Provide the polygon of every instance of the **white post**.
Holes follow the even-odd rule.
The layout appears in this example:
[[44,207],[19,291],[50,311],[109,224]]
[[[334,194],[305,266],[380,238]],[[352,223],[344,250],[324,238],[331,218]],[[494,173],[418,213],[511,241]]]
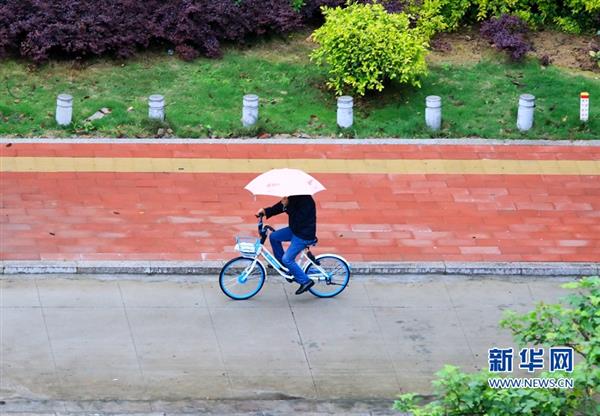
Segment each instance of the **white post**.
[[581,92],[580,97],[580,121],[585,122],[587,122],[589,118],[589,93],[587,92]]
[[353,98],[350,96],[342,96],[337,99],[337,123],[339,127],[344,128],[348,128],[352,126],[353,122]]
[[522,94],[520,97],[519,102],[517,122],[517,128],[521,131],[528,131],[533,125],[534,115],[535,101],[535,97],[530,94]]
[[61,94],[57,97],[56,114],[56,122],[59,124],[57,125],[66,126],[72,123],[72,117],[73,97],[68,94]]
[[259,97],[253,94],[243,95],[243,102],[242,117],[241,122],[242,120],[243,127],[250,127],[254,125],[258,121],[259,111]]
[[427,96],[426,101],[425,118],[427,127],[433,130],[438,130],[441,128],[442,114],[442,102],[441,97],[437,96]]
[[148,114],[148,118],[157,120],[164,121],[165,117],[165,101],[164,96],[160,95],[151,95],[148,99],[149,110]]

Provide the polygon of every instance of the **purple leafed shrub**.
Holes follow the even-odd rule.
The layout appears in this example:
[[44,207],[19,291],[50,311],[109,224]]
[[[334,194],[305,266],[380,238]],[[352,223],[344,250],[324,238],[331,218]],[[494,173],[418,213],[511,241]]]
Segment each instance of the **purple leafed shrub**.
[[301,16],[293,10],[289,2],[277,0],[243,0],[237,3],[232,0],[182,0],[167,2],[157,10],[152,19],[152,27],[157,38],[175,45],[178,52],[184,59],[193,59],[193,49],[208,57],[220,57],[221,42],[235,42],[240,43],[251,37],[269,33],[282,34],[301,27]]
[[166,43],[173,45],[183,59],[193,59],[201,54],[210,57],[219,57],[221,42],[242,42],[257,35],[285,33],[300,27],[302,23],[302,16],[294,11],[289,0],[125,0],[119,1],[107,0],[0,0],[0,57],[13,53],[40,63],[52,58],[82,58],[107,54],[122,57],[131,56],[137,49],[146,47],[152,43]]
[[525,38],[529,32],[528,24],[516,16],[504,14],[498,18],[493,18],[483,23],[480,32],[482,36],[490,41],[497,49],[506,51],[512,60],[517,61],[521,60],[527,52],[533,49],[531,43]]
[[186,44],[181,44],[175,47],[175,51],[179,57],[185,61],[192,61],[199,57],[200,55],[199,51],[193,47]]
[[96,55],[113,54],[119,57],[127,57],[132,55],[138,47],[147,47],[152,35],[146,30],[150,8],[148,4],[157,0],[145,2],[133,0],[115,2],[111,0],[8,0],[0,3],[0,54],[15,52],[36,62],[42,62],[51,57],[86,57]]

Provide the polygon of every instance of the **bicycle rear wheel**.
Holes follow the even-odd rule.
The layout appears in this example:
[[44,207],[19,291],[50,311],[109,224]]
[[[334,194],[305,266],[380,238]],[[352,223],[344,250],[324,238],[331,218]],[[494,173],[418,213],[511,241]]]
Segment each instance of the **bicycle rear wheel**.
[[229,297],[235,300],[245,300],[250,298],[257,294],[261,289],[265,281],[266,272],[263,265],[257,261],[254,267],[249,269],[255,259],[244,257],[238,257],[231,260],[224,265],[219,276],[219,284],[222,291]]
[[336,296],[344,290],[348,284],[351,272],[348,263],[340,257],[333,255],[324,254],[316,257],[320,264],[320,267],[326,272],[325,276],[317,267],[309,263],[305,268],[305,273],[310,277],[315,278],[315,285],[309,289],[312,294],[321,298],[328,298]]

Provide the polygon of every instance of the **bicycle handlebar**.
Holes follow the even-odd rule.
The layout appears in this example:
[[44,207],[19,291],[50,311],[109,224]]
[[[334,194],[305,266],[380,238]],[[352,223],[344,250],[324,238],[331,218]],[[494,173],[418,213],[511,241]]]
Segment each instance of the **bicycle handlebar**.
[[261,238],[261,244],[263,244],[267,237],[267,231],[276,231],[271,226],[263,224],[263,217],[265,217],[266,216],[262,213],[258,215],[254,215],[258,218],[257,228],[258,226],[258,232]]

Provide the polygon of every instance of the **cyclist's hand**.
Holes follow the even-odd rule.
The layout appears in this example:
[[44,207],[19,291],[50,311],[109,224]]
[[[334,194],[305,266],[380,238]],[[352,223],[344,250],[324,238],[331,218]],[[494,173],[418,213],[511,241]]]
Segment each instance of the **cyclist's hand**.
[[262,209],[259,209],[255,215],[257,216],[255,217],[266,216],[266,214],[264,208],[260,208]]

